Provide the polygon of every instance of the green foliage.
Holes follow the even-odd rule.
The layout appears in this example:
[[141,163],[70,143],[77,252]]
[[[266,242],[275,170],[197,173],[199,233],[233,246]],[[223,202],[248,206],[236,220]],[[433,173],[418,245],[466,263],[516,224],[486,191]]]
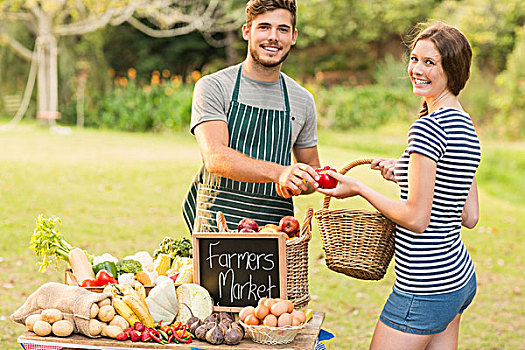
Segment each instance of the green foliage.
[[169,69],[172,73],[181,75],[183,79],[194,70],[202,71],[202,67],[214,59],[224,57],[224,48],[214,48],[207,43],[199,32],[193,32],[173,38],[152,38],[127,24],[116,27],[109,27],[104,30],[104,41],[103,46],[104,56],[118,75],[124,75],[131,66],[137,71],[137,79],[142,83],[146,82],[153,71],[159,69]]
[[[93,98],[86,113],[86,126],[99,127],[129,131],[152,131],[159,132],[180,130],[186,128],[189,124],[191,113],[192,86],[182,84],[176,80],[169,81],[161,84],[140,86],[132,80],[124,86],[116,86],[100,96]],[[119,81],[126,82],[123,77]]]
[[177,256],[186,257],[192,257],[192,241],[188,237],[184,237],[179,239],[175,239],[171,237],[165,237],[159,245],[159,248],[156,249],[153,254],[154,260],[161,254],[165,254],[169,255],[174,260]]
[[525,137],[525,67],[525,26],[519,29],[514,51],[509,55],[507,63],[507,69],[497,77],[496,82],[499,88],[499,92],[494,100],[493,105],[497,108],[498,112],[493,122],[495,127],[500,129],[500,132],[505,134],[513,138],[521,138]]
[[60,218],[54,217],[50,217],[48,218],[41,214],[40,214],[36,221],[36,226],[30,242],[30,248],[34,251],[37,256],[42,258],[42,260],[39,264],[40,266],[39,271],[44,273],[50,264],[59,260],[63,260],[69,263],[69,253],[73,248],[63,237],[58,228],[61,224]]
[[392,88],[377,84],[351,87],[345,86],[336,86],[328,88],[320,87],[314,92],[318,113],[319,124],[321,128],[333,128],[341,130],[345,130],[359,128],[376,128],[381,125],[391,122],[413,118],[417,110],[417,100],[412,96],[411,91],[404,88]]
[[489,66],[493,70],[500,71],[504,69],[507,55],[513,50],[516,38],[516,30],[525,23],[525,2],[521,0],[468,0],[460,1],[446,0],[433,13],[434,18],[443,20],[449,24],[456,26],[465,33],[471,45],[481,67]]

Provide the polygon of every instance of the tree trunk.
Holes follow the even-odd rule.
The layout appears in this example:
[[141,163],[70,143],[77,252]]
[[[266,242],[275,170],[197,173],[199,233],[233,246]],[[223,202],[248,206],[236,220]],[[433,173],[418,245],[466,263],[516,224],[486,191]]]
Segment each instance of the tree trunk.
[[235,31],[229,31],[225,33],[226,37],[226,60],[228,65],[233,65],[238,62],[237,61],[237,57],[234,45],[235,43],[237,32]]
[[39,18],[39,34],[36,40],[37,59],[38,65],[38,107],[37,118],[41,120],[44,124],[54,125],[56,119],[60,117],[57,110],[58,104],[58,93],[57,52],[57,42],[51,30],[51,19],[44,15]]

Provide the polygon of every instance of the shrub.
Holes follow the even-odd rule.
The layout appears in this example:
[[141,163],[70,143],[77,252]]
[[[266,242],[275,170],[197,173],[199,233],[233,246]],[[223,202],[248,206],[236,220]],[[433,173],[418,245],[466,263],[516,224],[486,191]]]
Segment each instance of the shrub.
[[499,133],[512,138],[521,139],[525,137],[525,73],[525,67],[522,62],[525,62],[525,27],[521,27],[517,32],[518,36],[516,40],[516,45],[513,52],[508,56],[507,65],[507,69],[496,78],[496,84],[500,88],[493,101],[493,105],[498,111],[493,120],[494,127]]
[[98,127],[139,132],[149,131],[160,132],[181,130],[189,126],[191,115],[191,102],[193,86],[181,84],[180,80],[174,79],[163,82],[158,81],[151,85],[140,86],[132,80],[128,81],[123,78],[116,78],[116,85],[109,91],[92,99],[86,114],[86,126]]
[[350,87],[342,86],[336,86],[329,88],[318,87],[314,94],[316,101],[320,128],[334,128],[338,129],[365,128],[374,128],[392,121],[401,120],[413,119],[417,112],[418,106],[417,98],[414,98],[410,91],[405,89],[396,89],[379,85],[361,86]]

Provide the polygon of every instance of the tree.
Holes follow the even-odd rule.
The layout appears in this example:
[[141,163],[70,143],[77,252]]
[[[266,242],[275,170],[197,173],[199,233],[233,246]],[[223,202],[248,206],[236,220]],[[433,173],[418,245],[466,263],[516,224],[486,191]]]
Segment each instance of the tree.
[[[1,42],[8,45],[21,57],[32,62],[38,69],[38,110],[37,117],[47,120],[52,124],[58,116],[57,41],[62,36],[82,35],[102,28],[108,25],[118,25],[127,22],[137,29],[153,37],[168,37],[180,35],[199,30],[207,40],[215,45],[225,45],[216,39],[215,33],[227,32],[239,26],[243,19],[242,8],[238,6],[238,0],[85,0],[8,0],[0,3],[0,28]],[[33,48],[27,48],[9,32],[9,23],[22,22],[34,36]]]

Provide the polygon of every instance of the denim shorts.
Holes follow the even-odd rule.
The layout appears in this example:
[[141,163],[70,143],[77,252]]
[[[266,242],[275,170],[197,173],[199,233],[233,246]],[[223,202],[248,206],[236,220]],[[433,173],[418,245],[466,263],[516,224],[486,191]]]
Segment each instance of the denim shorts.
[[445,330],[450,322],[455,318],[457,314],[461,314],[471,303],[476,293],[477,287],[475,272],[467,284],[458,290],[448,293],[428,295],[416,295],[402,292],[394,287],[392,292],[387,300],[380,316],[380,320],[389,327],[408,333],[425,335],[439,333]]

